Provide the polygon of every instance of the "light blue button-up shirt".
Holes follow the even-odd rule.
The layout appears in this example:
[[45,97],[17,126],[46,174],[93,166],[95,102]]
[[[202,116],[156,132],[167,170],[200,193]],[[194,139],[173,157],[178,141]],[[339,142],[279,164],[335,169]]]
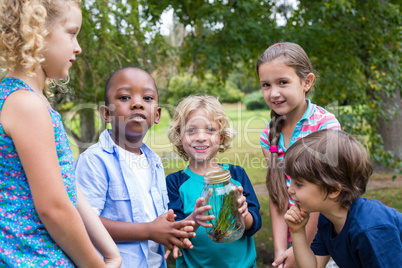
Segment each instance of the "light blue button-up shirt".
[[[109,130],[105,130],[100,137],[100,141],[90,147],[83,153],[79,155],[75,165],[75,170],[77,181],[83,193],[92,207],[101,211],[100,216],[116,221],[127,222],[145,222],[146,217],[142,200],[142,193],[136,184],[137,178],[121,155],[119,155],[117,146],[110,137]],[[152,175],[151,190],[151,195],[157,216],[167,212],[168,197],[163,166],[160,157],[156,154],[147,146],[143,142],[141,149],[148,160]],[[117,244],[123,261],[122,267],[149,267],[147,262],[148,250],[148,240],[144,241],[136,241]],[[162,245],[159,245],[159,252],[163,257],[164,249]],[[166,267],[166,263],[164,260],[161,267]]]

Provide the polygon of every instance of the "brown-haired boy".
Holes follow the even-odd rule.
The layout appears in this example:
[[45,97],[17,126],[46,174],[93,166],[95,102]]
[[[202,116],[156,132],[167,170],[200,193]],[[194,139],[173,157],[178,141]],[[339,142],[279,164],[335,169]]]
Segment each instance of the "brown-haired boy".
[[[373,170],[371,162],[365,149],[353,136],[342,131],[326,130],[321,130],[297,141],[285,154],[285,172],[293,179],[288,191],[297,204],[285,213],[285,219],[291,231],[293,245],[295,257],[298,267],[324,267],[331,256],[339,267],[400,267],[402,260],[402,213],[384,205],[381,202],[360,197],[365,192],[368,180]],[[305,231],[305,226],[308,221],[310,212],[320,212],[318,227],[318,231],[310,248],[306,240]],[[273,266],[279,265],[282,261],[277,259]]]

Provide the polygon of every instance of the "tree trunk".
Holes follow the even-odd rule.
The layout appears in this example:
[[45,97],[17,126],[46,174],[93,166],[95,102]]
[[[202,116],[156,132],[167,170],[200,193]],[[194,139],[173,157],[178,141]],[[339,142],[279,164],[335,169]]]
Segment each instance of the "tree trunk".
[[79,153],[81,153],[85,151],[90,145],[94,144],[97,140],[97,136],[95,132],[95,117],[94,110],[91,108],[85,108],[79,110],[80,120],[80,130],[81,140],[80,144],[78,144],[79,149]]
[[[383,108],[386,113],[386,118],[379,118],[379,127],[378,131],[383,139],[384,151],[391,151],[394,155],[395,159],[402,159],[402,104],[401,93],[399,88],[397,88],[393,97],[391,98],[383,96],[382,98],[384,102]],[[380,165],[376,164],[376,168],[380,171],[391,171],[391,169]]]

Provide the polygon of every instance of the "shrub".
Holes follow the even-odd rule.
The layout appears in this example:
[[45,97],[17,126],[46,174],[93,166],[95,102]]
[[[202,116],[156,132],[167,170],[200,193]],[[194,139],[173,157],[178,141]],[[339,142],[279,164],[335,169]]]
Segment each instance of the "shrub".
[[222,102],[235,103],[241,101],[244,95],[238,88],[234,82],[227,80],[225,84],[223,81],[219,81],[217,77],[210,74],[206,74],[202,80],[198,78],[189,73],[184,74],[175,76],[171,79],[170,83],[169,88],[160,98],[160,102],[165,102],[172,105],[175,105],[184,98],[192,94],[205,94],[217,97],[219,97],[219,101]]
[[262,91],[261,90],[257,90],[259,91],[256,91],[246,95],[244,98],[244,103],[246,107],[247,110],[256,110],[265,109],[269,108],[266,103],[263,97]]

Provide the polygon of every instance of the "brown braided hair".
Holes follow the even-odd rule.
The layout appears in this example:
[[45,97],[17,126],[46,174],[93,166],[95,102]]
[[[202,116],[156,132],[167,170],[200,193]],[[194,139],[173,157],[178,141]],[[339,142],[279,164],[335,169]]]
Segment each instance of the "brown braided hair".
[[[286,182],[284,173],[282,168],[283,162],[279,160],[278,152],[271,152],[270,155],[266,177],[266,186],[269,192],[270,199],[277,205],[279,211],[285,210],[288,206],[288,194]],[[269,139],[271,146],[277,146],[279,142],[280,137],[280,133],[283,127],[285,119],[283,115],[279,115],[274,112],[274,110],[271,110],[271,119],[270,124]]]

